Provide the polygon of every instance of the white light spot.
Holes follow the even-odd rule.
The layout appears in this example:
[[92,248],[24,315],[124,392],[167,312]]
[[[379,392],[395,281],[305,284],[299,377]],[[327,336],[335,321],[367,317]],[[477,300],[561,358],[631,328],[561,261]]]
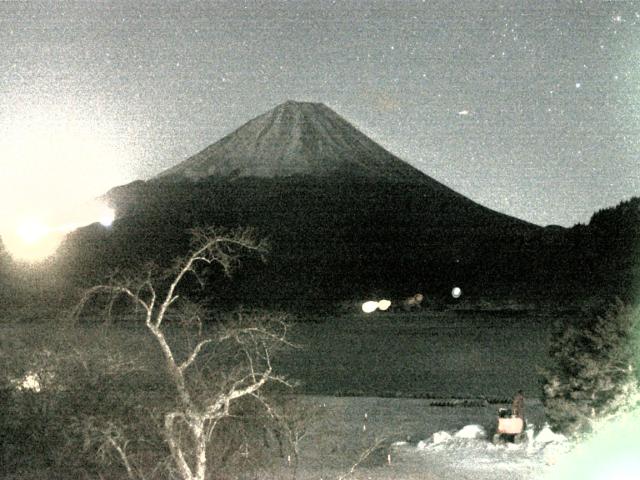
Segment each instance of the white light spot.
[[382,311],[385,311],[389,309],[391,305],[391,301],[385,299],[378,301],[378,309]]
[[579,82],[578,81],[575,85],[575,86],[577,89],[581,88],[581,83]]
[[103,226],[108,227],[112,224],[115,218],[115,212],[114,210],[110,208],[106,208],[102,214],[99,221]]
[[457,286],[453,288],[451,292],[452,297],[457,299],[458,298],[463,294],[461,288],[457,287]]
[[469,115],[470,112],[467,110],[463,110],[458,112],[458,115],[464,116]]
[[24,377],[17,382],[17,390],[28,390],[36,392],[40,392],[42,388],[41,386],[40,379],[38,374],[33,372],[28,372]]
[[378,302],[376,301],[368,301],[363,303],[361,308],[364,313],[371,313],[375,311],[378,307]]

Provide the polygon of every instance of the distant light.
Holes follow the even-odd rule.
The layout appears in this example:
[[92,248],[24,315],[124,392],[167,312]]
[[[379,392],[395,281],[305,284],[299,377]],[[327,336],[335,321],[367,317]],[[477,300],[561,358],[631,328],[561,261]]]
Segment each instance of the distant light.
[[469,115],[470,112],[467,110],[463,110],[458,112],[458,115],[464,116]]
[[581,83],[579,82],[578,81],[575,85],[575,86],[577,89],[581,88]]
[[103,226],[108,227],[112,224],[115,218],[115,212],[112,208],[107,208],[102,214],[102,215],[99,221]]
[[367,301],[362,304],[362,311],[365,313],[371,313],[378,309],[378,302],[376,301]]
[[454,298],[458,298],[462,295],[462,291],[461,288],[457,287],[454,287],[451,292],[452,297]]
[[382,311],[385,311],[389,309],[391,305],[391,301],[385,299],[378,301],[378,309]]

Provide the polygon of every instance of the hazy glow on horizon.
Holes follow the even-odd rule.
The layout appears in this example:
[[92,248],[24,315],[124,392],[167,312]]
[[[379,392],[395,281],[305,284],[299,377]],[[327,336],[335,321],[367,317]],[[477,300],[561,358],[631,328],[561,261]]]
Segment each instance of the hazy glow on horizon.
[[53,107],[46,109],[26,106],[24,111],[7,113],[0,124],[0,156],[2,167],[0,182],[0,236],[6,248],[14,258],[27,261],[39,261],[53,254],[67,233],[81,226],[96,222],[109,226],[114,220],[115,212],[103,203],[94,199],[111,188],[127,180],[124,167],[127,161],[126,147],[109,140],[110,132],[98,127],[88,116],[80,114],[81,109],[66,104],[57,108]]
[[45,259],[54,254],[66,234],[76,229],[89,224],[99,222],[105,227],[109,227],[115,218],[115,211],[100,201],[90,201],[77,205],[73,212],[68,212],[67,219],[64,223],[46,221],[39,217],[34,216],[24,218],[16,224],[4,227],[2,238],[5,245],[11,256],[18,260],[33,262]]

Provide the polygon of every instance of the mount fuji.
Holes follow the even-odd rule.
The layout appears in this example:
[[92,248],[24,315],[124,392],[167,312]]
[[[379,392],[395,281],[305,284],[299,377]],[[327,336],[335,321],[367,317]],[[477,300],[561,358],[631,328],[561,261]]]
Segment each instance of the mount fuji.
[[544,229],[480,205],[444,185],[385,150],[328,107],[318,103],[287,101],[250,121],[198,153],[146,181],[138,181],[112,189],[105,196],[118,213],[112,228],[107,231],[96,226],[72,234],[66,246],[65,267],[75,273],[103,271],[150,260],[163,264],[187,250],[189,229],[196,225],[253,226],[274,245],[267,266],[252,265],[250,271],[242,271],[223,294],[229,301],[247,304],[249,295],[260,303],[332,302],[364,295],[409,295],[421,290],[428,295],[446,295],[453,285],[460,286],[466,294],[481,295],[503,287],[513,289],[515,283],[532,282],[532,273],[541,270],[530,266],[542,258],[532,245]]

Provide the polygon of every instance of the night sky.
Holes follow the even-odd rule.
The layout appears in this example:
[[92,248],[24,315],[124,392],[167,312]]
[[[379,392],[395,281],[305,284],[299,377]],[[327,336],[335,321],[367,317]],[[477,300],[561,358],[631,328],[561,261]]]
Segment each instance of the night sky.
[[71,200],[73,195],[97,195],[117,184],[150,177],[190,156],[252,118],[288,99],[324,102],[381,145],[434,178],[483,205],[541,225],[586,223],[593,212],[640,193],[640,2],[422,2],[408,1],[306,2],[126,2],[1,2],[0,12],[0,200],[19,197],[26,210],[53,198]]

